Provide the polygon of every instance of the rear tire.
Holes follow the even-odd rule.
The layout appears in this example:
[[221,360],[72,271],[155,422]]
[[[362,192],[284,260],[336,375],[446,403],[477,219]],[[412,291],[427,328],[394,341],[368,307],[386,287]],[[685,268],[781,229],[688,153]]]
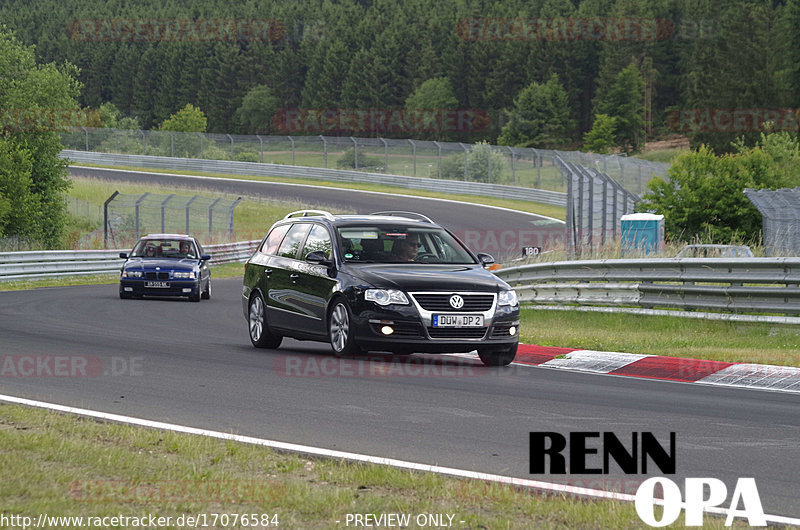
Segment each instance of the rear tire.
[[328,316],[328,337],[334,354],[336,357],[358,355],[362,351],[355,342],[350,309],[344,301],[338,300],[333,305],[329,311]]
[[273,335],[269,330],[266,318],[266,310],[263,299],[260,294],[256,294],[251,298],[249,303],[248,318],[249,335],[253,346],[260,348],[275,349],[279,347],[282,340],[282,336]]
[[479,349],[478,352],[479,357],[485,366],[506,366],[513,362],[517,352],[518,343],[516,343],[503,350],[495,350]]

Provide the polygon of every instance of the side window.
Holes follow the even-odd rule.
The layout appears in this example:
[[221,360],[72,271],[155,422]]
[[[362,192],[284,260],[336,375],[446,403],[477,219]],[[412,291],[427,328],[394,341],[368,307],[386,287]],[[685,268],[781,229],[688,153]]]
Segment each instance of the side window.
[[280,244],[291,225],[288,224],[275,227],[265,240],[260,250],[261,253],[272,255],[276,253]]
[[283,257],[296,259],[298,251],[310,227],[310,223],[297,223],[292,225],[282,242],[277,252],[278,255]]
[[326,258],[330,259],[332,248],[331,238],[327,229],[321,225],[314,225],[307,239],[301,255],[301,259],[304,259],[307,254],[314,251],[321,251],[325,253]]

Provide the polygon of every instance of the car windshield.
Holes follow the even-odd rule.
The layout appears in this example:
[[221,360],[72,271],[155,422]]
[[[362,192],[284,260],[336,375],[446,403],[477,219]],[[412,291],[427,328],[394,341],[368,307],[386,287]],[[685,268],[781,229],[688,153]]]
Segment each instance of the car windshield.
[[343,260],[347,262],[392,263],[414,262],[419,263],[475,264],[475,260],[459,241],[443,229],[411,227],[402,225],[370,224],[371,225],[339,227],[338,232],[340,237]]
[[147,257],[170,258],[180,259],[187,258],[196,258],[197,254],[195,246],[193,242],[189,240],[167,239],[143,239],[138,242],[131,253],[131,257]]

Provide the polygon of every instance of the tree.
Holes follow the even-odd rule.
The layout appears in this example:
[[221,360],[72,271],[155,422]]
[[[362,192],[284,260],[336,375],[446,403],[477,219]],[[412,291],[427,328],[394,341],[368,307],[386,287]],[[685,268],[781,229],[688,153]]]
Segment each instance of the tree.
[[607,91],[595,104],[597,114],[605,114],[617,118],[616,143],[626,152],[638,152],[641,148],[644,136],[643,100],[644,96],[644,80],[635,64],[631,63],[628,67],[619,72],[614,82]]
[[554,73],[544,84],[532,83],[520,92],[514,102],[514,109],[508,113],[509,121],[503,128],[498,141],[501,145],[508,145],[526,147],[552,148],[566,143],[576,123],[570,118],[570,107],[567,94]]
[[271,130],[273,117],[280,106],[280,102],[273,94],[271,89],[265,85],[257,85],[249,90],[243,99],[241,105],[237,110],[235,116],[235,121],[239,126],[241,134],[260,134],[267,133]]
[[710,148],[702,146],[696,151],[678,156],[670,166],[668,180],[658,177],[648,182],[649,192],[644,196],[640,209],[665,215],[665,226],[668,236],[675,239],[709,239],[714,242],[723,243],[756,238],[761,228],[761,215],[743,193],[744,188],[773,189],[800,184],[796,170],[790,171],[774,158],[775,153],[797,153],[797,145],[786,150],[785,137],[777,139],[766,137],[763,143],[770,145],[769,150],[761,146],[745,148],[740,152],[716,156]]
[[603,154],[607,154],[616,145],[615,136],[617,118],[609,116],[605,114],[599,114],[595,116],[595,121],[591,130],[584,135],[584,151],[588,151]]
[[189,103],[184,108],[173,114],[162,123],[160,130],[164,131],[179,132],[206,132],[207,120],[205,115],[202,110]]
[[0,26],[0,104],[3,120],[0,136],[0,201],[3,214],[0,223],[0,235],[27,240],[30,244],[53,248],[61,244],[66,210],[63,193],[69,186],[67,178],[67,161],[59,157],[62,147],[57,132],[70,125],[81,125],[74,118],[79,115],[76,99],[80,90],[77,70],[73,65],[37,64],[33,47],[22,46],[13,33]]
[[[433,112],[438,115],[450,110],[456,110],[458,103],[452,85],[447,77],[439,77],[426,80],[405,100],[405,108],[410,111],[416,110]],[[433,138],[440,140],[451,136],[452,131],[444,131],[442,119],[434,124],[435,131],[412,131],[413,136],[422,139],[426,137]]]

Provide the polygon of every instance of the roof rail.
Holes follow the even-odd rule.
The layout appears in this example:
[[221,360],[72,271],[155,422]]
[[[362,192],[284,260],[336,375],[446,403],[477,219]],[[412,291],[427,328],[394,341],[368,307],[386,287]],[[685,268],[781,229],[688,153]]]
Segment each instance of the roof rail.
[[374,212],[370,215],[379,215],[394,216],[410,218],[410,219],[424,221],[430,223],[435,224],[433,220],[426,216],[422,214],[414,212],[400,211],[381,211],[379,212]]
[[300,210],[289,213],[284,218],[285,220],[294,217],[320,216],[322,216],[331,221],[335,220],[334,216],[330,212],[321,210]]

